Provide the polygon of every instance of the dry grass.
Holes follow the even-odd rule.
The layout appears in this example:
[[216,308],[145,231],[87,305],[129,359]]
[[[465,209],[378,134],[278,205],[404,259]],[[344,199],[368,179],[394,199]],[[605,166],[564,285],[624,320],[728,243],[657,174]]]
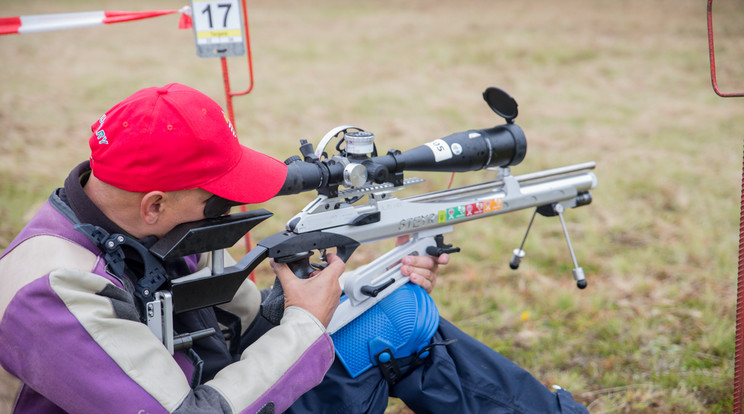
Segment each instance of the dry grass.
[[[517,273],[506,266],[511,250],[519,243],[530,212],[459,227],[449,239],[465,249],[447,269],[435,294],[443,316],[530,370],[547,384],[560,383],[596,413],[649,412],[722,412],[731,411],[736,277],[736,234],[740,185],[744,99],[722,99],[712,93],[709,76],[704,2],[691,0],[545,1],[514,2],[481,0],[351,3],[338,0],[273,2],[261,0],[249,4],[256,85],[250,96],[235,99],[237,127],[243,141],[281,159],[296,153],[300,137],[316,142],[330,127],[353,123],[376,133],[379,147],[404,149],[456,131],[487,127],[498,122],[478,96],[486,86],[497,85],[509,91],[520,103],[519,123],[526,131],[530,148],[525,162],[514,169],[517,174],[589,160],[597,160],[599,181],[594,204],[566,215],[578,257],[589,278],[589,289],[577,292],[570,276],[570,261],[557,221],[540,219],[527,242],[528,259]],[[0,37],[0,247],[8,244],[29,213],[87,153],[87,128],[112,104],[141,87],[177,81],[196,87],[224,102],[218,60],[196,58],[191,32],[176,30],[176,16],[72,31]],[[716,8],[719,84],[726,90],[744,90],[744,16],[740,1],[717,0]],[[107,9],[151,10],[182,7],[176,0],[150,2],[5,0],[0,7],[0,16]],[[311,195],[266,203],[278,218],[254,230],[255,239],[274,233]],[[235,89],[247,87],[244,59],[230,59]],[[424,188],[443,188],[449,177],[432,175]],[[355,258],[359,263],[381,252],[382,247],[372,246]],[[459,175],[454,183],[463,184],[486,176],[480,173]],[[390,412],[405,411],[396,403]],[[265,268],[258,278],[268,279]]]

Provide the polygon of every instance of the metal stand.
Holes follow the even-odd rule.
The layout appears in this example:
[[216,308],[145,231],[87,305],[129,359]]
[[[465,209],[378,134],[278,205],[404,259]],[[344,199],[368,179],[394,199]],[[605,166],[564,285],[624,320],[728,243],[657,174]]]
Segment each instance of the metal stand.
[[567,242],[569,251],[575,268],[572,270],[573,276],[577,283],[578,289],[584,289],[587,285],[583,268],[579,266],[571,242],[563,216],[564,206],[558,202],[553,204],[539,207],[535,210],[529,223],[521,244],[518,249],[514,249],[512,257],[510,261],[510,268],[517,269],[525,256],[524,245],[537,213],[546,216],[558,216],[560,220],[565,238]]

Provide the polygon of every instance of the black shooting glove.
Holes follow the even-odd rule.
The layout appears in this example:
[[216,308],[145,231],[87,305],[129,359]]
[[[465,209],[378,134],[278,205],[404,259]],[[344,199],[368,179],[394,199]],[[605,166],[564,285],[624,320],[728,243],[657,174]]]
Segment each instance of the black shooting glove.
[[279,325],[280,321],[283,316],[284,308],[284,292],[281,284],[277,276],[272,287],[266,291],[268,292],[262,302],[261,307],[261,313],[264,318],[274,325]]
[[[281,319],[284,311],[284,292],[278,277],[276,277],[274,284],[268,291],[262,302],[261,309],[262,316],[274,325],[279,325]],[[309,252],[293,256],[290,260],[275,259],[280,262],[286,263],[295,275],[303,279],[308,278],[314,271],[322,269],[324,265],[311,265],[308,258],[313,254]]]

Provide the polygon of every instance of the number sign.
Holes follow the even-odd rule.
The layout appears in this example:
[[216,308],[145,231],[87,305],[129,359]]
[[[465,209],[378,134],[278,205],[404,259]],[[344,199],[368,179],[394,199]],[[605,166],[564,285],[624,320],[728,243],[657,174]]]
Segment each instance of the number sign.
[[218,57],[243,55],[245,51],[242,17],[239,0],[191,0],[193,25],[198,57]]

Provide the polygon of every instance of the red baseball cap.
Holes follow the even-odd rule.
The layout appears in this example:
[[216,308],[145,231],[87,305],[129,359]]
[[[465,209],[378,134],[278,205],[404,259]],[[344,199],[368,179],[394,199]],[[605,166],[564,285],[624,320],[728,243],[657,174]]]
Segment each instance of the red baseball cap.
[[223,198],[240,203],[256,203],[265,201],[277,194],[286,180],[287,169],[284,163],[240,144],[232,124],[218,104],[206,95],[192,88],[175,83],[160,87],[145,88],[128,97],[108,111],[91,127],[93,134],[89,141],[91,152],[90,162],[94,175],[101,180],[120,189],[133,192],[172,191],[200,188]]

